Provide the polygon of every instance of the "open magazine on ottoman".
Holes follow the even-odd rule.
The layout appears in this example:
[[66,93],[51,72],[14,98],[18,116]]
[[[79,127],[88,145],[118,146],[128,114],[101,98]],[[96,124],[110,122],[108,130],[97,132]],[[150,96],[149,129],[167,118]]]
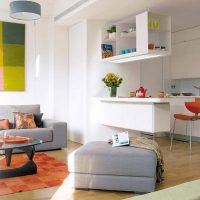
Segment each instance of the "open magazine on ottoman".
[[128,131],[124,131],[126,132],[117,133],[113,134],[112,137],[113,142],[112,146],[114,147],[121,146],[129,145],[129,138]]

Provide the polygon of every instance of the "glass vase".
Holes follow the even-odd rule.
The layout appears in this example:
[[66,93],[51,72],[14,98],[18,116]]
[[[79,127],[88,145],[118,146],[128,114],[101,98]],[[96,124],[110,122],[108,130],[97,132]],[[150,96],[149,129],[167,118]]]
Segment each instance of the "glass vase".
[[110,97],[116,97],[117,95],[117,87],[116,86],[112,86],[110,89]]

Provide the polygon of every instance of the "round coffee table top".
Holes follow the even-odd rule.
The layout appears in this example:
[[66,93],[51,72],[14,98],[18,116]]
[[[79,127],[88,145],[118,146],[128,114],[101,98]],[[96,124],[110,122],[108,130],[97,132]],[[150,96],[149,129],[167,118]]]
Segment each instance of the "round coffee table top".
[[42,140],[36,139],[30,139],[30,140],[26,142],[16,143],[4,143],[1,145],[0,146],[0,150],[12,149],[24,147],[37,145],[42,143]]

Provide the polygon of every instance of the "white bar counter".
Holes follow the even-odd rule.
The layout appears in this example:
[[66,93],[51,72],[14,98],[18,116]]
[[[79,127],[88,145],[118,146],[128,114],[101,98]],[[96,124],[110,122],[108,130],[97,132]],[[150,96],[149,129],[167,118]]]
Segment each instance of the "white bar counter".
[[99,97],[100,101],[105,102],[117,102],[121,103],[119,102],[135,103],[169,103],[174,99],[168,98],[128,98],[120,97],[122,98],[118,97],[110,97],[106,98],[100,98]]
[[170,104],[171,98],[99,98],[100,102],[99,111],[99,120],[101,124],[111,126],[128,129],[151,133],[162,132],[170,132]]

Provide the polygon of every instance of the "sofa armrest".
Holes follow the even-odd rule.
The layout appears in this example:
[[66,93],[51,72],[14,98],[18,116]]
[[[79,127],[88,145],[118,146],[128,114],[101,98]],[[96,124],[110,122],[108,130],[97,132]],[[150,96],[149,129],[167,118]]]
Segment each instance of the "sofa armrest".
[[65,122],[63,122],[51,119],[43,119],[43,127],[46,128],[52,129],[53,133],[53,147],[55,148],[59,148],[66,147],[67,145],[67,123]]

